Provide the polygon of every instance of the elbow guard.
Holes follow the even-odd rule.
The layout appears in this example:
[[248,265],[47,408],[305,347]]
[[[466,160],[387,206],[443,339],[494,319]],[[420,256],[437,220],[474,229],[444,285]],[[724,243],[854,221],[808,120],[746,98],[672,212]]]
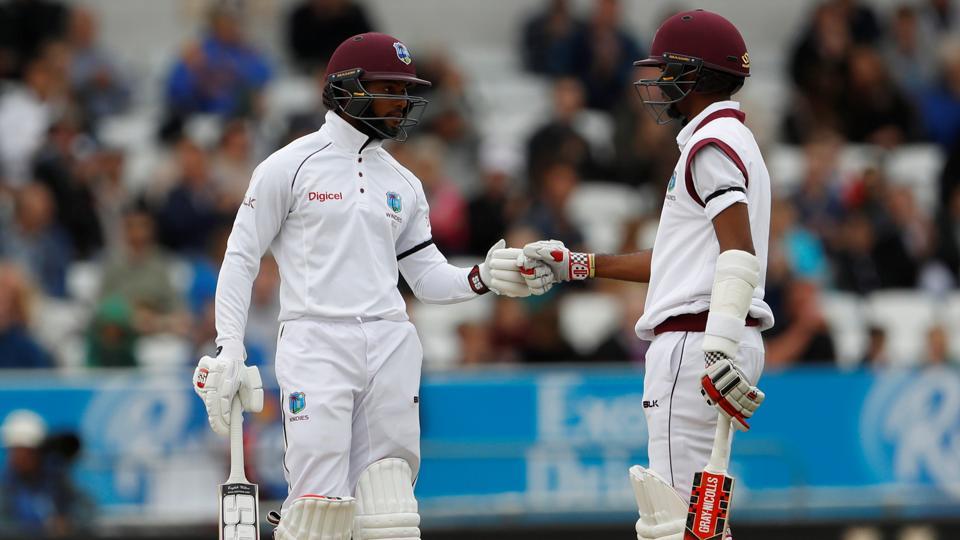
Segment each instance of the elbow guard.
[[721,253],[717,260],[708,318],[702,348],[707,352],[719,352],[730,358],[734,358],[740,342],[755,288],[760,284],[760,264],[756,256],[742,250],[728,250]]

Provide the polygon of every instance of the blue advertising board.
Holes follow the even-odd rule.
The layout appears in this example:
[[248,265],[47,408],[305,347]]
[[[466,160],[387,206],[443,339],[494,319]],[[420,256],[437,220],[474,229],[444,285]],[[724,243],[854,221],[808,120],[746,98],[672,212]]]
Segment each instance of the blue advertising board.
[[[451,522],[595,521],[630,520],[636,511],[626,473],[630,465],[646,463],[646,428],[642,405],[642,372],[627,368],[605,369],[503,369],[426,375],[421,394],[423,464],[416,488],[426,526]],[[960,516],[960,372],[947,368],[918,371],[842,372],[824,368],[765,374],[761,385],[769,396],[753,422],[753,430],[735,435],[731,469],[738,483],[735,511],[740,521],[762,521]],[[227,444],[209,430],[201,403],[191,392],[188,372],[171,375],[101,372],[68,377],[44,374],[5,374],[0,383],[0,419],[13,409],[29,408],[44,416],[52,431],[71,430],[81,435],[85,449],[74,474],[80,486],[95,497],[106,518],[143,517],[184,521],[208,519],[215,510],[215,487],[226,478]],[[283,446],[278,407],[288,405],[275,393],[262,414],[246,421],[249,469],[267,499],[286,495],[281,463]]]

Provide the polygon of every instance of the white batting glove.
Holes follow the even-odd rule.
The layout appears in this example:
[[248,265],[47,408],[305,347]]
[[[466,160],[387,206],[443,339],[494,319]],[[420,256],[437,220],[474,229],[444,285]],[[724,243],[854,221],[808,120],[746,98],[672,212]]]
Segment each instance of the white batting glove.
[[735,427],[742,431],[748,431],[750,427],[746,420],[750,418],[765,399],[765,395],[758,387],[751,385],[743,372],[734,364],[732,360],[721,353],[709,352],[707,356],[707,364],[704,374],[701,379],[701,393],[709,405],[714,406],[725,416],[732,420]]
[[559,240],[548,240],[529,243],[523,249],[523,255],[528,259],[541,261],[551,269],[555,277],[556,282],[575,280],[583,280],[594,276],[594,254],[572,252]]
[[227,343],[220,348],[216,357],[205,356],[199,361],[193,377],[194,390],[203,401],[208,414],[208,420],[213,431],[222,435],[229,435],[231,401],[238,393],[244,410],[250,412],[261,412],[263,405],[263,396],[262,381],[257,366],[244,366],[245,353],[241,344]]
[[518,248],[506,248],[506,241],[502,239],[491,247],[487,254],[485,261],[479,265],[479,278],[486,287],[496,294],[511,297],[528,297],[531,293],[517,264],[517,260],[522,251]]
[[536,259],[531,259],[521,253],[517,259],[517,263],[531,293],[536,296],[544,294],[550,290],[557,281],[555,273],[547,264],[540,260]]

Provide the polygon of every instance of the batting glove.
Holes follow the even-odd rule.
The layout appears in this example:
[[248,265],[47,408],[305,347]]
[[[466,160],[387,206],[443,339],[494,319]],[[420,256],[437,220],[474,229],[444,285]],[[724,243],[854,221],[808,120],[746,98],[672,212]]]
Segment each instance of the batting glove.
[[534,295],[542,295],[549,291],[557,281],[556,276],[551,268],[542,261],[535,259],[530,259],[521,253],[517,260],[517,264],[520,268],[520,272],[523,276],[530,291]]
[[263,405],[263,396],[262,381],[257,367],[244,365],[245,353],[241,344],[227,343],[220,347],[216,357],[205,356],[200,359],[194,373],[193,382],[194,390],[203,401],[208,415],[208,420],[213,431],[222,435],[229,435],[231,402],[238,393],[244,410],[250,412],[261,412]]
[[746,422],[765,399],[765,394],[758,388],[750,384],[746,376],[733,362],[730,358],[721,353],[707,352],[707,365],[701,380],[701,393],[709,405],[714,406],[725,416],[732,420],[735,427],[742,431],[747,431],[750,427]]
[[561,241],[554,240],[532,242],[523,247],[523,255],[529,260],[540,260],[551,269],[557,282],[563,282],[573,280],[582,280],[593,277],[595,268],[594,254],[586,253],[571,252]]
[[517,264],[517,260],[521,253],[519,248],[506,248],[506,241],[502,239],[491,247],[487,254],[485,261],[478,266],[479,278],[488,289],[499,295],[504,295],[510,297],[528,297],[531,293]]

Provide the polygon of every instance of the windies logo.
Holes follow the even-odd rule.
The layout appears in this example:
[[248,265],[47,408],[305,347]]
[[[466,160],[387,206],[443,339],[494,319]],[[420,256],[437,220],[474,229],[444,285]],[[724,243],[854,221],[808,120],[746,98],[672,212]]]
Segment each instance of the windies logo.
[[395,213],[400,213],[402,209],[402,202],[401,198],[399,194],[395,192],[386,192],[386,201],[389,208]]
[[670,179],[667,188],[667,192],[671,191],[675,188],[676,182],[676,172],[674,172]]
[[400,42],[396,42],[392,45],[395,48],[398,59],[405,64],[408,65],[412,63],[412,58],[408,50],[404,44]]
[[294,392],[289,395],[289,407],[291,414],[297,414],[301,412],[305,409],[305,394],[302,392]]

